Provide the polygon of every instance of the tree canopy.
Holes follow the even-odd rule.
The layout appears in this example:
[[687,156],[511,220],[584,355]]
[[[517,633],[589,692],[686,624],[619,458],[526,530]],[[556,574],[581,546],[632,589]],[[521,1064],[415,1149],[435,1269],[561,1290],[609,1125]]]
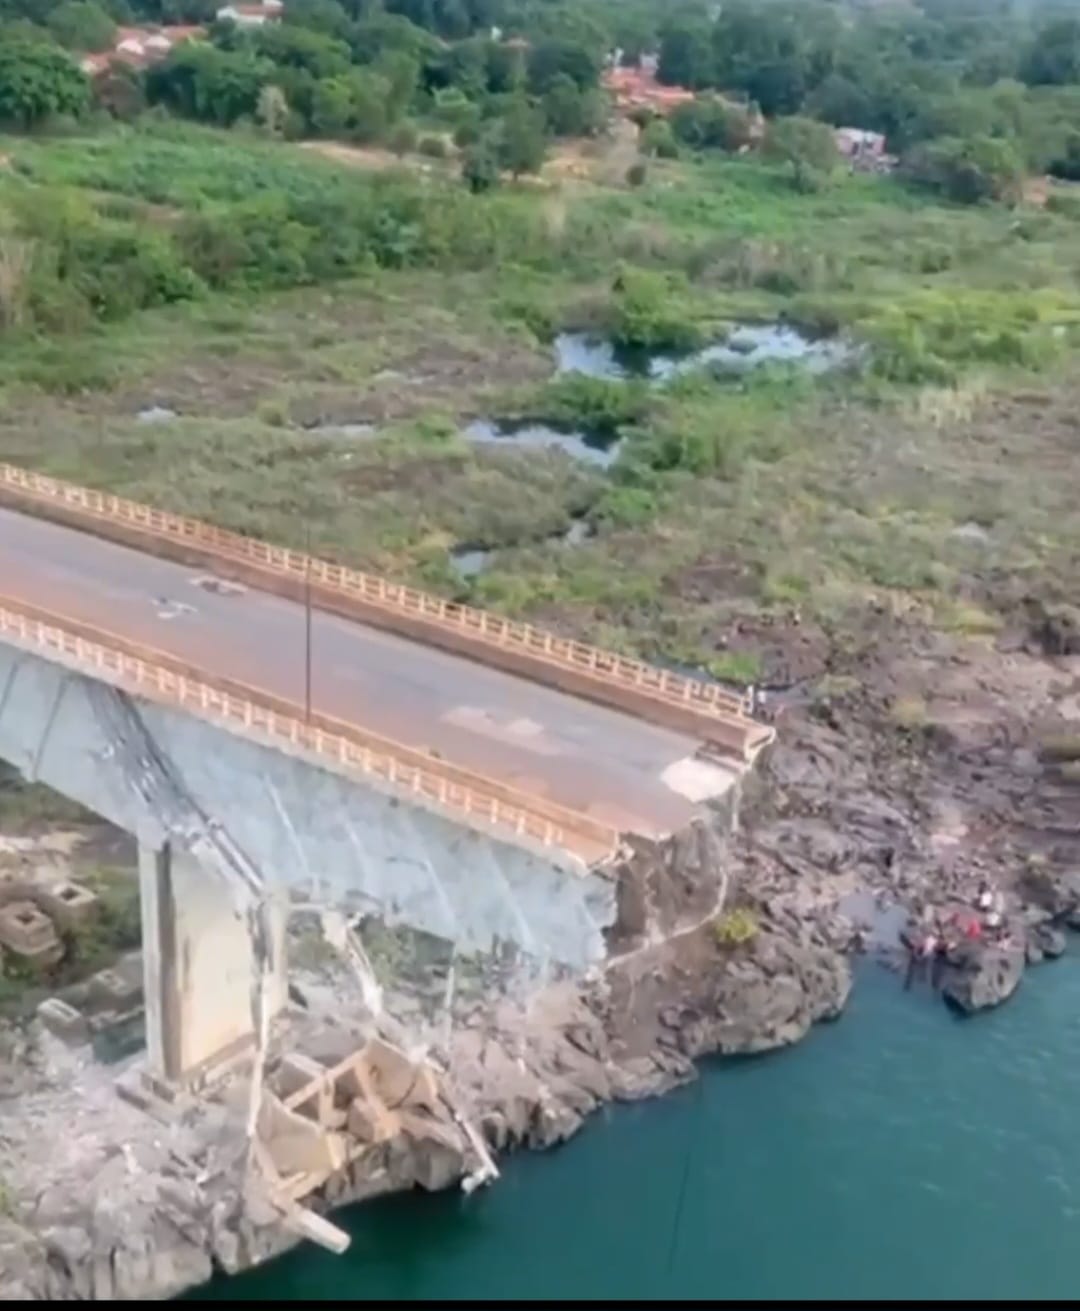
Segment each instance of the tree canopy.
[[63,0],[48,16],[46,26],[60,44],[71,50],[83,52],[97,52],[111,48],[116,32],[116,25],[108,13],[92,0]]
[[89,102],[89,82],[68,54],[52,41],[35,39],[17,32],[0,30],[0,123],[25,129],[56,115],[80,115]]

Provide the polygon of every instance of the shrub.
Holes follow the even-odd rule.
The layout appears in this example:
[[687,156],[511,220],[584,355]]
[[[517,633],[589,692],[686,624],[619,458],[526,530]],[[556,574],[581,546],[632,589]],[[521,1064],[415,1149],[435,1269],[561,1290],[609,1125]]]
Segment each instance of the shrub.
[[401,122],[392,130],[387,143],[391,151],[399,158],[416,149],[418,136],[415,128],[411,123]]
[[597,521],[609,523],[617,527],[629,527],[642,526],[654,520],[658,510],[656,495],[646,487],[632,486],[611,487],[601,498],[594,509],[593,516]]
[[676,139],[695,149],[718,149],[735,153],[753,142],[754,132],[752,119],[746,111],[715,96],[703,96],[678,107],[671,117],[671,127]]
[[1067,194],[1052,192],[1047,199],[1046,208],[1048,212],[1059,214],[1069,219],[1080,220],[1080,195]]
[[972,139],[944,138],[914,148],[904,159],[904,173],[913,182],[939,192],[954,202],[966,204],[994,201],[1015,204],[1021,199],[1023,188],[1023,166],[1015,146],[1009,141],[978,135]]
[[715,939],[719,945],[726,947],[735,947],[749,943],[756,937],[759,930],[759,924],[752,910],[740,907],[726,912],[714,922],[713,929]]
[[648,407],[648,390],[642,382],[624,382],[594,378],[578,373],[571,373],[555,379],[546,386],[534,404],[534,411],[530,417],[559,426],[578,428],[598,432],[613,432],[623,426],[643,419]]
[[650,271],[628,268],[621,269],[615,283],[612,311],[611,335],[617,344],[636,349],[651,350],[661,349],[690,350],[701,343],[701,331],[693,318],[686,287],[677,279]]
[[469,190],[475,194],[491,190],[499,182],[499,170],[498,161],[493,147],[488,142],[479,142],[465,150],[462,162],[462,178]]
[[655,118],[641,131],[640,146],[643,153],[657,158],[670,159],[678,157],[678,146],[670,125],[665,119]]
[[708,661],[706,667],[709,674],[716,680],[748,686],[761,676],[761,660],[755,653],[734,651],[725,653]]
[[480,123],[475,119],[469,119],[456,126],[453,136],[454,144],[460,149],[464,149],[477,143],[481,137]]
[[839,168],[840,158],[832,131],[828,126],[813,119],[794,116],[776,119],[770,126],[765,142],[766,153],[789,166],[793,182],[799,191],[810,192],[819,190],[830,181]]
[[89,82],[70,56],[51,40],[37,40],[13,29],[0,35],[0,124],[11,124],[24,130],[48,119],[63,115],[79,116],[86,111],[89,98]]
[[97,52],[111,48],[116,32],[115,24],[106,11],[91,0],[64,0],[48,15],[47,25],[52,34],[59,43],[72,50],[83,52]]

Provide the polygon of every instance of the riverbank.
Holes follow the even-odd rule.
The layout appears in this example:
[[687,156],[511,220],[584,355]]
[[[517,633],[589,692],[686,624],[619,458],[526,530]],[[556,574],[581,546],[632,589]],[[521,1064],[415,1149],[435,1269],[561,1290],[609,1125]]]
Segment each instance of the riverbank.
[[[292,970],[292,1014],[277,1036],[266,1079],[279,1091],[293,1051],[324,1069],[369,1044],[375,1030],[396,1044],[384,1049],[402,1076],[392,1100],[349,1109],[347,1133],[369,1143],[304,1201],[318,1210],[413,1187],[440,1190],[474,1174],[487,1159],[469,1133],[474,1125],[497,1158],[517,1148],[548,1148],[574,1135],[593,1111],[613,1100],[635,1100],[662,1093],[694,1076],[693,1058],[704,1051],[764,1051],[799,1039],[816,1020],[837,1016],[850,986],[846,963],[812,925],[787,935],[746,890],[737,895],[753,933],[745,943],[729,933],[732,911],[717,914],[715,861],[719,845],[689,838],[671,858],[671,877],[699,897],[702,876],[712,888],[712,904],[698,926],[618,959],[589,983],[529,981],[511,961],[459,962],[425,936],[366,925],[359,936],[387,989],[383,1015],[373,1020],[356,981],[330,951]],[[165,1105],[115,1069],[103,1068],[86,1049],[68,1050],[34,1030],[12,1060],[22,1077],[7,1088],[4,1166],[10,1210],[2,1237],[4,1266],[12,1285],[28,1297],[102,1299],[171,1296],[223,1269],[236,1273],[295,1242],[257,1176],[245,1175],[245,1072]],[[60,1121],[73,1131],[63,1153],[42,1128]],[[74,1188],[78,1175],[102,1181],[89,1198]],[[273,1156],[281,1146],[270,1124],[266,1150]],[[377,1130],[389,1113],[395,1127],[386,1135]],[[303,961],[303,937],[292,944]]]
[[614,1299],[878,1300],[1069,1300],[1076,1288],[1071,1264],[1080,1172],[1074,1110],[1080,1083],[1076,1046],[1080,961],[1074,954],[1034,975],[1010,1004],[973,1022],[952,1022],[924,987],[904,994],[895,977],[869,964],[857,970],[852,996],[841,1022],[816,1029],[807,1041],[765,1060],[706,1061],[699,1082],[658,1100],[599,1113],[566,1149],[508,1160],[499,1186],[479,1194],[406,1195],[342,1212],[336,1219],[353,1238],[343,1258],[307,1246],[237,1279],[217,1278],[194,1296],[203,1301],[439,1300]]

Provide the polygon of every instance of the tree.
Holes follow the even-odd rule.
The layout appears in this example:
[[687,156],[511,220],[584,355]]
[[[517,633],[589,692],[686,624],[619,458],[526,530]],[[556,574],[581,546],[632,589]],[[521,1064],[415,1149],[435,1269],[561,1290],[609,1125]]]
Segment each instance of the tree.
[[283,22],[336,38],[346,40],[350,34],[351,20],[343,6],[335,0],[290,0],[283,13]]
[[385,108],[387,121],[395,122],[406,113],[416,92],[419,78],[419,62],[405,51],[387,51],[373,67],[373,71],[388,84],[388,95]]
[[267,24],[257,30],[254,37],[254,45],[256,52],[280,66],[305,70],[318,80],[345,75],[351,67],[351,51],[346,43],[318,32],[286,24]]
[[1005,140],[981,136],[968,140],[945,138],[914,148],[904,160],[905,174],[917,183],[938,191],[957,203],[974,204],[991,200],[1014,204],[1021,198],[1023,189],[1023,166],[1014,144]]
[[698,89],[714,84],[711,54],[711,29],[708,24],[698,21],[666,24],[661,33],[657,76],[660,83]]
[[519,46],[489,40],[486,44],[486,69],[487,89],[494,94],[510,94],[516,92],[523,84],[526,74],[524,54]]
[[1039,31],[1022,65],[1022,79],[1030,85],[1056,85],[1080,83],[1080,18],[1066,17],[1049,22]]
[[385,132],[387,125],[387,106],[389,98],[389,86],[385,78],[363,70],[356,70],[347,78],[351,99],[351,109],[348,127],[350,138],[361,143],[370,143],[378,140]]
[[542,95],[549,91],[557,79],[564,76],[572,80],[581,92],[598,85],[600,72],[600,61],[594,51],[583,45],[567,39],[550,38],[536,44],[530,49],[527,61],[527,77],[529,88],[535,94]]
[[499,179],[499,164],[496,152],[490,141],[480,141],[471,146],[465,151],[462,162],[462,178],[469,190],[476,195],[496,187]]
[[68,49],[84,52],[97,52],[112,48],[117,28],[107,12],[91,0],[65,0],[48,15],[47,27],[57,41]]
[[1069,181],[1080,182],[1080,131],[1072,130],[1066,138],[1061,153],[1052,161],[1049,170],[1052,175]]
[[832,73],[843,31],[832,7],[805,2],[760,4],[739,0],[723,5],[713,31],[714,85],[741,91],[758,104],[766,115],[794,115],[800,110],[808,92]]
[[671,117],[671,127],[676,138],[695,149],[719,149],[735,153],[754,140],[754,124],[748,112],[715,96],[699,96],[694,101],[678,106]]
[[643,128],[640,139],[641,150],[647,155],[657,158],[668,159],[676,158],[678,154],[678,146],[670,123],[664,118],[654,118]]
[[54,115],[79,115],[86,109],[89,98],[88,80],[70,57],[50,40],[39,40],[9,33],[0,42],[0,122],[26,129]]
[[469,11],[463,0],[434,0],[433,6],[434,30],[441,36],[449,40],[460,40],[468,36],[472,29]]
[[135,120],[146,108],[146,99],[141,77],[136,71],[121,63],[115,62],[95,78],[92,84],[93,104],[120,121],[129,122]]
[[353,102],[352,91],[349,81],[344,76],[319,80],[315,85],[311,107],[311,125],[322,137],[340,137],[345,135],[351,123]]
[[621,7],[614,17],[613,44],[621,54],[621,60],[624,66],[636,66],[642,57],[657,48],[658,37],[655,20],[651,12]]
[[487,89],[487,58],[486,43],[477,38],[451,44],[434,59],[429,61],[425,70],[425,84],[430,88],[443,88],[452,86],[460,90],[465,97],[474,100],[479,99]]
[[872,130],[876,127],[875,106],[865,87],[844,74],[838,72],[829,75],[815,90],[807,107],[813,116],[839,127],[854,127]]
[[546,141],[543,117],[524,97],[519,97],[514,102],[503,120],[499,139],[498,156],[500,164],[516,178],[525,173],[537,173],[542,165],[546,154]]
[[784,58],[767,63],[747,73],[740,88],[756,103],[767,116],[796,115],[802,106],[807,93],[807,82],[803,65],[797,58]]
[[543,108],[549,129],[555,136],[571,136],[583,134],[584,129],[584,97],[577,84],[566,73],[559,73],[553,78],[543,99]]
[[766,149],[769,156],[789,164],[796,188],[802,191],[817,190],[828,181],[839,166],[840,158],[832,131],[828,126],[812,119],[793,116],[778,119],[771,125],[766,138]]
[[377,12],[362,19],[353,26],[350,43],[355,58],[358,62],[374,63],[390,50],[402,51],[410,55],[421,65],[439,55],[441,48],[437,38],[397,14]]
[[147,94],[149,102],[163,104],[183,115],[228,127],[242,117],[254,118],[262,86],[276,80],[275,64],[254,55],[250,50],[224,51],[207,43],[186,42],[173,49],[164,61],[148,70],[146,77]]
[[257,101],[255,117],[257,122],[268,135],[278,137],[283,136],[290,112],[288,101],[279,87],[269,84],[261,88]]

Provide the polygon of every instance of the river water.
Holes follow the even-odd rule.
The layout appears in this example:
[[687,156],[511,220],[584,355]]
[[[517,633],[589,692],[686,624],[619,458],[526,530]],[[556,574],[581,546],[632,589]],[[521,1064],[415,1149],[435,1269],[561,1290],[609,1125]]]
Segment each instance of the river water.
[[1080,961],[1080,954],[1029,972],[1017,996],[1000,1010],[969,1020],[956,1019],[923,988],[904,994],[896,977],[871,964],[863,968],[846,1015],[790,1051],[751,1060],[710,1063],[698,1084],[661,1100],[604,1110],[573,1141],[557,1151],[510,1158],[498,1183],[481,1195],[402,1196],[339,1214],[354,1240],[343,1258],[304,1246],[261,1270],[211,1284],[201,1295],[224,1299],[749,1298],[1070,1299],[1080,1294],[1080,1268],[1075,1259],[1080,1231]]

